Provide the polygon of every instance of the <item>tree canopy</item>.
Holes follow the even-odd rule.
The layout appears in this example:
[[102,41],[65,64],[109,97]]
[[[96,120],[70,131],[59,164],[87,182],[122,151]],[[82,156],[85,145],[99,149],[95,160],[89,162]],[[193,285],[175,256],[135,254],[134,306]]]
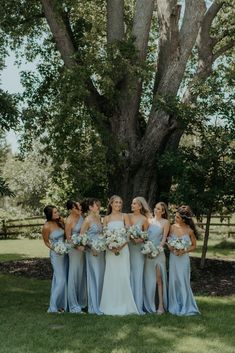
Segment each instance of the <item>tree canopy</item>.
[[[230,88],[233,83],[235,26],[233,20],[235,11],[233,2],[218,0],[211,1],[141,0],[132,1],[116,0],[67,1],[49,0],[10,0],[6,2],[0,0],[0,28],[4,44],[17,51],[19,63],[23,55],[28,61],[37,60],[37,69],[33,72],[22,73],[22,81],[25,88],[21,118],[24,134],[24,148],[28,149],[35,136],[40,136],[46,152],[51,155],[57,173],[65,174],[71,182],[71,188],[82,194],[104,194],[119,193],[128,204],[133,196],[144,195],[151,204],[158,198],[168,193],[172,177],[168,170],[159,170],[157,162],[165,152],[177,150],[184,133],[213,115],[219,104],[213,105],[208,100],[211,89],[224,106],[231,98]],[[225,109],[221,109],[221,119],[225,116]],[[209,115],[201,114],[204,106]]]

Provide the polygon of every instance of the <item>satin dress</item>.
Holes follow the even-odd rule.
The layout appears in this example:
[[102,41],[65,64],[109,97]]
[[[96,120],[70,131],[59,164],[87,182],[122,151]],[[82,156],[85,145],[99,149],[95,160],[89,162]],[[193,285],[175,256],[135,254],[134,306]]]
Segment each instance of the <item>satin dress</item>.
[[[139,314],[144,314],[143,308],[144,300],[143,281],[144,271],[145,255],[141,253],[141,251],[143,244],[144,243],[136,244],[135,243],[131,241],[129,242],[130,260],[131,286],[134,298]],[[141,231],[142,229],[142,222],[138,222],[140,223],[135,224],[135,226],[140,228]]]
[[[169,305],[168,309],[170,313],[181,316],[184,315],[186,316],[199,314],[200,313],[193,295],[190,283],[190,260],[188,252],[181,256],[177,256],[170,252],[169,267],[169,292],[168,296],[169,300]],[[183,236],[188,242],[191,238],[187,234]],[[176,238],[179,236],[171,235],[172,238]]]
[[[79,250],[72,248],[69,252],[69,260],[68,283],[68,300],[69,312],[74,313],[81,313],[82,308],[86,307],[87,303],[87,299],[86,276],[86,272],[85,253]],[[84,219],[80,216],[78,221],[72,230],[72,234],[79,234]]]
[[[93,255],[92,250],[87,250],[86,254],[87,274],[87,281],[88,303],[88,313],[94,314],[101,315],[100,306],[101,297],[103,285],[105,265],[105,257],[104,252],[101,252],[95,256]],[[89,244],[94,240],[98,240],[99,235],[102,231],[102,225],[97,224],[93,222],[87,232]]]
[[[63,255],[57,254],[54,250],[50,250],[50,258],[53,270],[53,276],[52,280],[51,289],[50,304],[48,310],[49,313],[55,313],[62,309],[67,310],[67,255]],[[50,243],[54,244],[58,241],[64,241],[64,229],[56,229],[50,233],[49,237]]]
[[[158,302],[158,292],[156,280],[157,274],[157,268],[159,268],[161,273],[163,293],[163,303],[165,311],[167,310],[167,281],[166,260],[164,252],[162,252],[156,257],[152,259],[146,256],[145,262],[144,273],[144,307],[147,312],[152,313],[157,312]],[[160,245],[163,237],[163,232],[164,230],[160,223],[154,220],[149,226],[148,231],[148,239],[153,242],[156,247]]]

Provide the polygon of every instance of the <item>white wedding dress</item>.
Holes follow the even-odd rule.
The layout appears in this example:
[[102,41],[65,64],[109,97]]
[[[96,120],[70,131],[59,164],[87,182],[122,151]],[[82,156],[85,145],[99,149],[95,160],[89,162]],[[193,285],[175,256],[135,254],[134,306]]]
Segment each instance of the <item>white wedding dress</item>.
[[[106,252],[106,263],[103,287],[101,300],[100,305],[100,309],[104,314],[109,315],[118,315],[139,314],[135,303],[131,288],[130,279],[130,266],[129,249],[127,245],[119,252],[121,253],[117,256],[112,252],[108,250]],[[108,227],[110,230],[122,228],[124,227],[124,222],[120,220],[121,221],[112,221],[108,223]]]

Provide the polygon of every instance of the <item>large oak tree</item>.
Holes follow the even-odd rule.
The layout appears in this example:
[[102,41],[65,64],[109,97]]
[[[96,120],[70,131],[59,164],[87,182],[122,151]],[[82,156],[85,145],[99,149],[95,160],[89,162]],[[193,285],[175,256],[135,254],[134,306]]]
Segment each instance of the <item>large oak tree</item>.
[[[218,60],[234,49],[234,25],[231,20],[234,14],[234,8],[231,1],[184,0],[180,3],[176,0],[138,0],[134,1],[114,0],[100,1],[96,0],[86,1],[30,0],[12,1],[1,1],[1,29],[10,45],[15,48],[24,44],[28,59],[34,58],[39,52],[44,61],[38,65],[38,70],[46,79],[34,89],[29,76],[25,76],[29,109],[25,111],[24,118],[28,129],[38,130],[38,125],[46,131],[45,141],[61,139],[66,143],[67,137],[57,132],[65,129],[68,137],[79,127],[80,132],[84,127],[82,117],[86,116],[96,139],[97,146],[102,143],[108,170],[108,192],[121,194],[128,204],[134,195],[144,195],[151,205],[161,193],[169,189],[171,181],[171,174],[157,169],[157,158],[166,151],[176,150],[190,119],[183,120],[175,107],[169,109],[168,103],[192,109],[197,101],[197,87],[201,86],[217,67]],[[41,118],[34,124],[35,112],[29,111],[34,104]],[[189,66],[193,68],[186,78]],[[144,110],[146,99],[149,105]],[[42,108],[42,95],[44,99]]]

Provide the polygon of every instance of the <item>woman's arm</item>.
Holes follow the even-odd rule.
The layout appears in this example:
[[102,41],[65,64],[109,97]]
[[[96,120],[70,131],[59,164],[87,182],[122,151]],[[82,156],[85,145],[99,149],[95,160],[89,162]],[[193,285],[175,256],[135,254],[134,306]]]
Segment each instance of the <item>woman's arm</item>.
[[71,240],[73,224],[72,223],[68,218],[65,224],[65,233],[67,241],[69,241],[70,243]]
[[192,231],[190,227],[189,235],[191,240],[191,246],[185,250],[183,249],[184,250],[179,250],[177,251],[177,255],[181,255],[180,256],[193,251],[196,249],[196,238],[194,233],[193,230]]
[[160,245],[161,246],[163,247],[165,244],[169,233],[170,227],[170,223],[167,219],[164,223],[163,228],[163,237],[161,242]]
[[149,222],[147,218],[146,218],[144,223],[143,226],[143,230],[146,231],[148,230],[149,226]]
[[[144,231],[148,231],[147,230],[149,226],[149,223],[147,218],[144,216],[143,215],[144,219],[144,222],[142,226],[142,230]],[[132,240],[137,244],[144,243],[144,239],[140,238]]]
[[186,250],[184,250],[184,253],[191,252],[195,250],[196,248],[196,237],[193,231],[193,230],[190,229],[189,235],[191,240],[191,244],[192,243],[190,247]]
[[82,225],[80,232],[80,233],[82,237],[82,233],[83,234],[88,230],[90,226],[88,217],[86,217]]
[[107,227],[108,221],[108,216],[105,216],[103,220],[103,227]]
[[51,246],[51,244],[49,238],[50,232],[51,234],[50,227],[46,224],[45,224],[42,229],[42,234],[43,240],[46,246],[50,249],[52,249]]
[[131,220],[128,214],[124,213],[124,224],[126,228],[130,227],[131,223]]
[[[174,230],[173,232],[174,226],[175,225],[171,225],[169,228],[169,230],[167,238],[169,238],[172,233],[173,235]],[[170,245],[167,241],[166,244],[168,247],[170,251],[170,252],[174,253],[174,248],[171,246]]]
[[[89,226],[89,221],[87,216],[84,221],[80,230],[80,233],[81,237],[82,237],[84,233],[88,230],[90,225]],[[85,250],[85,246],[81,245],[79,245],[75,247],[76,249],[80,251],[84,251]]]

